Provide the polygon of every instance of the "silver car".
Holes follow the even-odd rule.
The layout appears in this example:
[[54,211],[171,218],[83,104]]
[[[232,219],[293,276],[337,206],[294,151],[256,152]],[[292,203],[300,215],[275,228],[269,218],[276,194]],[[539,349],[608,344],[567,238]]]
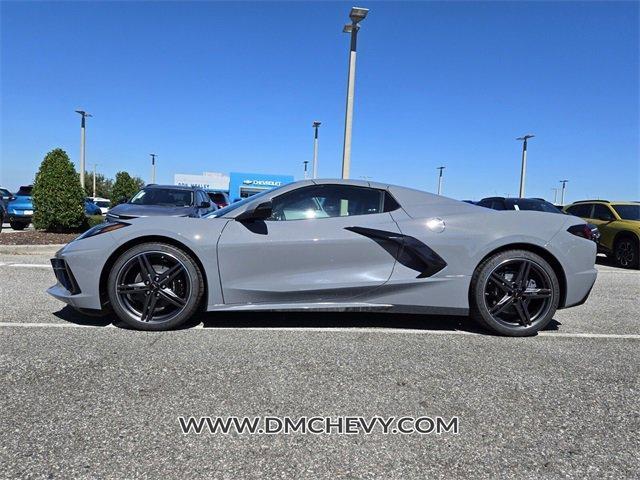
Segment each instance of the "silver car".
[[59,282],[47,292],[82,311],[112,311],[126,323],[141,330],[167,330],[183,324],[197,311],[322,310],[362,310],[472,316],[482,326],[501,335],[528,336],[547,326],[556,310],[584,303],[594,283],[596,248],[585,222],[577,217],[538,212],[495,211],[408,188],[372,182],[341,180],[304,180],[256,195],[217,211],[205,218],[151,217],[97,225],[60,250],[51,262]]

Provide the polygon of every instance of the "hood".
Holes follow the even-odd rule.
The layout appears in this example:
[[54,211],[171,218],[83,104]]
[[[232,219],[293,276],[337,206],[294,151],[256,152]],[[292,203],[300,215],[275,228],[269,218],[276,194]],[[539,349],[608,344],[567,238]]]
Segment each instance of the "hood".
[[125,203],[118,205],[110,209],[108,213],[111,215],[138,217],[155,216],[187,216],[193,213],[194,207],[177,207],[154,205],[138,205]]
[[15,208],[19,208],[32,209],[33,204],[32,203],[32,196],[16,196],[14,199],[8,202],[8,206]]

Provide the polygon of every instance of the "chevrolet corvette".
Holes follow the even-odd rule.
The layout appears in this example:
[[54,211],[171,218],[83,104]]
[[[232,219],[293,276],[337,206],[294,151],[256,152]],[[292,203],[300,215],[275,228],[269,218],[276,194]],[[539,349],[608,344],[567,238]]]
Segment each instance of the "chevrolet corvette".
[[58,251],[51,263],[58,282],[47,291],[56,298],[86,313],[111,312],[134,328],[144,330],[169,330],[186,323],[197,311],[338,310],[405,312],[435,315],[468,315],[493,333],[510,336],[531,336],[548,324],[557,310],[585,303],[596,278],[596,247],[586,223],[578,217],[533,211],[497,211],[412,189],[375,182],[343,180],[304,180],[254,195],[200,218],[152,217],[116,221],[95,226]]

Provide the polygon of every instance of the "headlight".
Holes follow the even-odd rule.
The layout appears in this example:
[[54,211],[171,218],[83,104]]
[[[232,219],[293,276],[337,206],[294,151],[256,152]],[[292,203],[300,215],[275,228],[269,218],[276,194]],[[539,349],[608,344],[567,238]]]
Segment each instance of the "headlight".
[[91,228],[79,236],[75,239],[76,241],[94,236],[101,234],[106,233],[120,229],[130,225],[129,223],[121,222],[113,222],[109,223],[103,223],[95,226]]

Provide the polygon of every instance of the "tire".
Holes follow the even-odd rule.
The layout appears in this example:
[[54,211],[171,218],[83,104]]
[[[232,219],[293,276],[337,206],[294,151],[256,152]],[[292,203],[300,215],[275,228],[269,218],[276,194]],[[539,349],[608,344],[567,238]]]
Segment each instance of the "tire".
[[28,225],[28,223],[13,221],[15,222],[10,222],[10,225],[13,230],[24,230]]
[[123,253],[116,261],[110,271],[107,284],[108,297],[114,312],[121,320],[133,328],[141,330],[159,331],[175,329],[190,319],[199,307],[204,291],[204,283],[201,271],[193,259],[182,250],[171,245],[156,242],[137,245]]
[[558,307],[560,295],[559,281],[553,269],[546,260],[534,253],[526,250],[509,250],[494,254],[482,262],[476,269],[472,277],[470,289],[470,311],[472,318],[482,326],[499,335],[518,337],[534,335],[549,324]]
[[640,258],[639,245],[637,240],[629,236],[623,236],[615,241],[612,258],[617,266],[623,268],[638,269]]

